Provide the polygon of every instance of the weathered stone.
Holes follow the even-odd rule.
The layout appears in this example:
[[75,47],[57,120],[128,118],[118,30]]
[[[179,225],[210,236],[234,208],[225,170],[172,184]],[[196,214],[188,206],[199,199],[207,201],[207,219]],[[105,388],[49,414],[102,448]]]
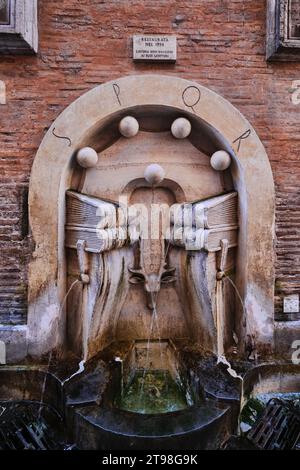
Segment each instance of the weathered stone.
[[130,116],[126,116],[120,121],[119,128],[120,132],[123,136],[128,138],[133,137],[137,134],[139,130],[139,126],[138,122],[134,117]]
[[84,168],[91,168],[95,166],[96,166],[98,160],[98,156],[97,152],[93,149],[89,147],[85,147],[81,149],[80,149],[77,154],[77,161],[80,166]]
[[156,164],[151,164],[145,169],[144,176],[146,180],[149,184],[153,186],[158,184],[161,183],[165,176],[165,172],[163,168],[160,165]]
[[174,137],[180,139],[181,139],[185,138],[189,136],[191,132],[191,125],[189,121],[185,118],[177,118],[172,124],[171,131]]
[[216,152],[212,155],[210,162],[212,167],[213,168],[218,171],[223,171],[229,168],[229,167],[231,163],[231,158],[229,154],[226,152],[221,150]]
[[[65,257],[63,244],[59,235],[63,230],[63,212],[60,208],[65,206],[63,186],[102,199],[117,202],[120,194],[127,194],[132,202],[142,202],[147,205],[153,196],[141,186],[147,164],[159,163],[166,171],[165,187],[157,192],[157,202],[190,202],[211,197],[233,189],[229,178],[224,188],[224,179],[210,167],[209,158],[201,149],[201,145],[208,146],[211,139],[216,143],[221,135],[224,141],[233,142],[232,158],[237,159],[243,171],[239,173],[234,165],[231,175],[240,197],[239,243],[241,256],[237,260],[237,283],[240,289],[247,288],[244,299],[248,322],[259,348],[273,342],[273,263],[273,183],[268,160],[263,147],[249,124],[227,101],[196,83],[176,78],[152,75],[126,77],[106,84],[84,95],[66,110],[51,127],[38,152],[32,174],[30,191],[31,227],[36,246],[35,256],[30,266],[29,291],[30,304],[28,328],[29,350],[31,354],[40,354],[43,349],[64,344],[65,319],[61,307],[65,292],[57,278],[63,279],[64,273],[57,268]],[[89,283],[79,295],[86,302],[78,319],[83,331],[82,338],[88,338],[88,354],[93,355],[108,342],[112,335],[121,339],[145,337],[150,318],[145,314],[144,325],[139,327],[138,314],[145,302],[143,290],[130,290],[123,265],[129,267],[130,249],[107,252],[102,262],[95,254],[89,261]],[[171,284],[159,293],[157,307],[167,312],[172,298],[173,331],[186,336],[186,327],[198,310],[192,336],[209,349],[215,349],[216,334],[214,314],[216,301],[214,297],[217,261],[214,255],[203,258],[200,265],[197,252],[187,259],[187,274],[181,274],[177,292]],[[121,112],[126,112],[127,106],[134,107],[137,118],[147,128],[152,128],[156,119],[155,109],[179,109],[193,119],[193,130],[205,139],[198,149],[187,139],[173,140],[170,134],[170,123],[167,132],[141,132],[132,140],[119,139],[112,133],[110,143],[100,125],[113,117],[117,123]],[[92,145],[97,140],[101,156],[95,168],[88,169],[83,177],[69,164],[74,148]],[[146,243],[140,251],[151,258],[152,249],[156,252],[154,266],[161,258],[163,252],[158,239],[153,245]],[[190,293],[190,315],[182,311],[180,299],[184,294],[181,288]],[[102,278],[97,274],[100,261],[108,272],[101,290],[103,296],[97,297]],[[37,312],[43,312],[42,328],[35,329]],[[174,257],[170,266],[180,273],[180,261]],[[238,334],[243,345],[243,323],[241,319]],[[70,259],[72,266],[78,266],[75,253]],[[72,267],[68,285],[75,281]],[[165,326],[170,325],[168,319],[171,312],[164,317]],[[160,121],[161,128],[166,129],[167,122]],[[209,134],[208,129],[215,129],[214,138]],[[50,227],[46,233],[43,229],[46,223]],[[102,107],[96,103],[101,95]],[[50,166],[52,179],[48,186]],[[127,102],[120,106],[121,97]],[[222,309],[231,303],[226,300]],[[260,176],[264,184],[257,184]],[[244,128],[250,129],[245,136]],[[197,103],[200,95],[202,104]],[[223,342],[230,343],[229,337]],[[43,333],[43,341],[38,340]]]
[[[128,24],[137,31],[141,29],[154,32],[152,18],[159,16],[160,30],[167,34],[178,34],[178,64],[150,66],[155,73],[165,73],[171,76],[186,76],[224,96],[249,119],[267,149],[276,187],[276,297],[273,297],[274,260],[270,257],[266,263],[251,254],[250,259],[241,262],[242,270],[256,271],[256,279],[250,276],[246,311],[255,311],[255,328],[263,333],[272,329],[272,313],[267,315],[268,321],[264,322],[265,308],[271,313],[275,302],[276,313],[283,312],[283,296],[300,292],[299,252],[298,248],[300,237],[298,226],[300,220],[298,151],[299,146],[298,109],[289,98],[293,81],[299,79],[300,65],[296,62],[291,69],[290,64],[267,64],[265,60],[265,3],[255,0],[247,5],[247,21],[241,2],[236,2],[228,8],[217,0],[195,3],[190,0],[181,5],[178,14],[186,16],[185,21],[173,27],[175,12],[155,2],[141,2],[128,10],[125,4],[102,3],[97,6],[68,0],[62,3],[40,2],[39,11],[40,54],[34,58],[2,57],[0,65],[0,79],[6,82],[6,105],[1,105],[0,129],[1,185],[0,195],[3,217],[0,225],[1,269],[3,279],[1,284],[0,311],[1,323],[27,323],[27,282],[28,260],[35,246],[26,234],[26,196],[33,159],[44,133],[67,105],[93,86],[111,80],[116,85],[121,75],[147,72],[143,64],[133,63],[129,53]],[[273,242],[257,235],[256,224],[275,230],[275,219],[258,212],[255,190],[264,186],[264,171],[259,154],[254,147],[248,152],[248,138],[239,142],[242,162],[249,161],[253,191],[248,194],[250,202],[249,225],[253,238],[249,248],[254,252],[271,253]],[[48,228],[47,211],[42,209],[43,219],[34,258],[42,273],[41,282],[32,281],[29,300],[33,301],[52,276],[58,265],[51,257],[39,259],[43,251],[43,234]],[[115,111],[130,104],[131,98],[115,86],[110,93],[116,102]],[[70,149],[68,140],[57,139],[61,144],[65,143],[64,160],[66,164],[70,153],[89,143],[83,140]],[[107,100],[95,92],[93,108],[106,106]],[[191,110],[191,121],[200,106],[196,105],[192,108],[185,106],[172,119]],[[43,179],[41,186],[47,192],[56,188],[51,178]],[[56,288],[47,292],[54,304],[62,299],[64,288],[56,300]],[[49,167],[54,168],[62,146],[56,146],[56,157],[49,158]],[[253,288],[252,284],[263,284],[267,278],[268,293]],[[248,122],[241,120],[240,136],[248,130]],[[239,188],[243,191],[243,183],[233,160]],[[269,207],[273,196],[265,198],[263,194],[259,199]],[[56,237],[57,230],[51,228],[52,218],[50,207],[49,231]],[[193,105],[197,96],[190,102],[189,90],[184,94],[188,105]],[[42,306],[41,317],[35,318],[35,323],[44,325]],[[68,137],[62,130],[50,128],[59,136]],[[244,249],[248,244],[242,230],[241,240]],[[153,88],[161,86],[154,80],[148,85]],[[229,126],[236,127],[224,113]],[[37,204],[36,213],[39,209],[39,197],[34,195]],[[224,144],[230,143],[239,136],[235,135]],[[39,333],[48,336],[47,327]],[[164,102],[164,97],[159,97],[157,104]],[[239,145],[238,141],[233,146],[235,151]],[[234,123],[239,113],[235,110]],[[222,25],[222,36],[218,25]],[[166,98],[169,91],[164,88]],[[210,155],[217,149],[210,149]],[[53,180],[58,177],[54,171]],[[282,324],[282,330],[289,326]],[[55,242],[52,248],[55,253]]]

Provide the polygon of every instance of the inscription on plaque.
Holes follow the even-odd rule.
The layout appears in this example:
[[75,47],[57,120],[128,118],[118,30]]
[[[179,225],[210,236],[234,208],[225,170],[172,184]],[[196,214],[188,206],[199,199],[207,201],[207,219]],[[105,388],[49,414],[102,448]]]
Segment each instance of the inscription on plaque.
[[284,300],[284,313],[298,313],[299,311],[299,295],[297,294],[293,294],[295,295],[290,295],[285,297]]
[[138,35],[133,36],[133,61],[146,61],[153,62],[151,61],[170,62],[175,62],[177,53],[177,44],[175,36],[162,36],[154,35],[150,36]]

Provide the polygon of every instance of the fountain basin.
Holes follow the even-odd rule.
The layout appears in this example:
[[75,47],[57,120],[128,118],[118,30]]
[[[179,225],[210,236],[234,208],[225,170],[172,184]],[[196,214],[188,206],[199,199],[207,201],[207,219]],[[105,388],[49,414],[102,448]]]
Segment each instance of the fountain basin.
[[175,346],[172,342],[167,340],[159,341],[144,341],[140,340],[132,343],[127,353],[122,359],[117,356],[116,361],[120,366],[120,384],[114,404],[119,408],[128,411],[144,414],[158,414],[182,410],[187,408],[200,399],[199,395],[197,398],[197,391],[192,389],[188,381],[188,374],[178,354]]
[[[80,449],[150,449],[154,450],[165,449],[210,449],[217,448],[236,430],[240,403],[238,397],[234,396],[222,398],[207,398],[196,370],[185,368],[181,349],[169,341],[162,341],[161,350],[158,342],[151,342],[149,350],[145,341],[138,341],[122,347],[120,343],[113,345],[96,360],[94,369],[89,363],[84,374],[76,377],[66,385],[68,427],[74,431],[73,440]],[[122,388],[126,397],[126,391],[134,381],[136,376],[140,377],[148,363],[151,374],[153,370],[163,375],[166,371],[179,388],[185,400],[180,402],[183,409],[176,409],[177,401],[173,411],[155,406],[145,409],[145,403],[138,403],[140,390],[130,403],[131,408],[119,399]],[[98,393],[88,396],[86,392],[93,382]],[[95,368],[102,369],[102,381],[99,374],[95,373]],[[190,394],[188,399],[186,393]]]
[[217,449],[235,429],[237,416],[233,414],[230,406],[219,408],[214,404],[208,402],[205,406],[191,407],[185,410],[157,415],[144,415],[128,412],[114,408],[105,408],[93,405],[75,407],[69,410],[69,420],[74,431],[74,439],[80,449],[105,450],[124,450],[128,449],[141,450],[184,449],[188,450],[197,449]]
[[299,449],[300,443],[300,394],[299,390],[300,378],[300,367],[289,363],[268,363],[255,366],[245,374],[243,384],[243,391],[241,399],[240,430],[240,436],[232,436],[224,447],[230,450],[237,449],[241,450],[252,449],[272,450],[276,449],[286,450]]
[[57,376],[49,371],[46,366],[0,366],[0,401],[29,401],[42,402],[56,410],[59,414],[64,415],[64,394],[61,382]]
[[41,367],[23,366],[10,367],[2,366],[0,370],[0,450],[61,450],[69,447],[67,443],[67,430],[64,421],[64,396],[60,380],[45,368]]
[[293,393],[299,393],[300,387],[300,366],[289,363],[267,363],[255,366],[245,374],[243,382],[242,407],[250,398],[254,398],[258,395],[265,394],[279,394],[281,395]]
[[15,406],[18,411],[28,406],[38,414],[40,403],[48,407],[60,419],[54,424],[60,435],[63,427],[66,442],[76,442],[77,447],[81,449],[185,449],[216,448],[223,442],[234,427],[236,419],[233,415],[230,407],[210,401],[200,406],[191,406],[185,410],[169,413],[146,415],[121,410],[114,406],[111,391],[114,386],[114,380],[118,380],[118,369],[114,367],[112,373],[108,373],[109,364],[97,360],[96,364],[88,364],[82,376],[75,376],[71,383],[66,383],[64,392],[61,380],[53,373],[49,372],[46,366],[4,366],[0,368],[0,403]]
[[[174,344],[169,341],[162,341],[162,356],[157,341],[151,344],[149,356],[145,355],[145,342],[114,343],[97,357],[87,363],[83,373],[75,376],[63,386],[63,382],[59,365],[50,369],[46,366],[0,366],[0,407],[7,407],[10,416],[9,406],[16,406],[16,413],[12,413],[13,419],[28,406],[32,413],[38,413],[40,403],[44,405],[46,420],[50,420],[56,435],[60,433],[65,442],[75,442],[79,449],[107,450],[138,449],[158,450],[163,449],[188,449],[195,450],[220,448],[230,435],[237,432],[239,418],[240,406],[244,407],[251,399],[276,396],[288,400],[299,394],[300,374],[300,367],[289,363],[267,363],[245,367],[248,371],[243,374],[243,386],[240,390],[237,382],[232,379],[222,365],[217,366],[215,357],[203,357],[183,344]],[[184,409],[162,413],[139,413],[121,409],[116,402],[121,385],[120,378],[121,363],[124,370],[125,385],[135,371],[144,368],[146,360],[154,370],[167,370],[176,379],[178,373],[193,392],[193,402]],[[122,357],[122,362],[115,361],[115,357]]]

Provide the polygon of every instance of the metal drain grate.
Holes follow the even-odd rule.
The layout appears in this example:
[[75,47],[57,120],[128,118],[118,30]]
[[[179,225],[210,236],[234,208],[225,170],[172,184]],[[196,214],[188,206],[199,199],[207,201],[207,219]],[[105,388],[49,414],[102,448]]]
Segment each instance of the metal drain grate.
[[269,401],[264,412],[250,431],[246,437],[257,447],[261,449],[271,450],[298,449],[300,448],[300,413],[299,408],[281,400],[274,398]]
[[64,448],[57,438],[60,434],[57,429],[61,427],[61,418],[56,411],[47,405],[36,402],[29,402],[24,401],[20,402],[0,402],[0,450],[55,450]]

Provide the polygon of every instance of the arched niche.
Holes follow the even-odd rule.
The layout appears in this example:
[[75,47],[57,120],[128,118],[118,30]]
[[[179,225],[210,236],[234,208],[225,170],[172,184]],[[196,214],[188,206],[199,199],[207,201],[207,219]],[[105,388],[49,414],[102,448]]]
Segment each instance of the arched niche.
[[[262,355],[273,349],[274,277],[274,187],[272,173],[266,152],[254,129],[238,110],[222,97],[197,83],[180,78],[155,74],[123,77],[96,87],[72,103],[53,123],[42,142],[34,161],[30,182],[29,204],[30,208],[30,226],[35,248],[29,268],[29,304],[27,334],[28,353],[33,356],[39,356],[54,348],[59,349],[65,345],[66,327],[64,298],[66,294],[66,265],[64,243],[65,203],[65,191],[71,187],[74,176],[74,157],[78,149],[87,145],[94,146],[98,152],[113,140],[113,132],[110,128],[110,124],[125,115],[135,113],[143,118],[146,127],[153,126],[146,118],[152,111],[161,115],[161,125],[166,125],[165,116],[186,116],[193,123],[193,143],[209,155],[213,150],[222,149],[229,151],[232,158],[231,174],[234,186],[239,194],[239,237],[237,261],[237,284],[244,307],[237,303],[237,315],[247,317],[247,326],[242,335],[254,334],[257,348]],[[100,145],[96,137],[106,128],[107,142],[102,138]]]

